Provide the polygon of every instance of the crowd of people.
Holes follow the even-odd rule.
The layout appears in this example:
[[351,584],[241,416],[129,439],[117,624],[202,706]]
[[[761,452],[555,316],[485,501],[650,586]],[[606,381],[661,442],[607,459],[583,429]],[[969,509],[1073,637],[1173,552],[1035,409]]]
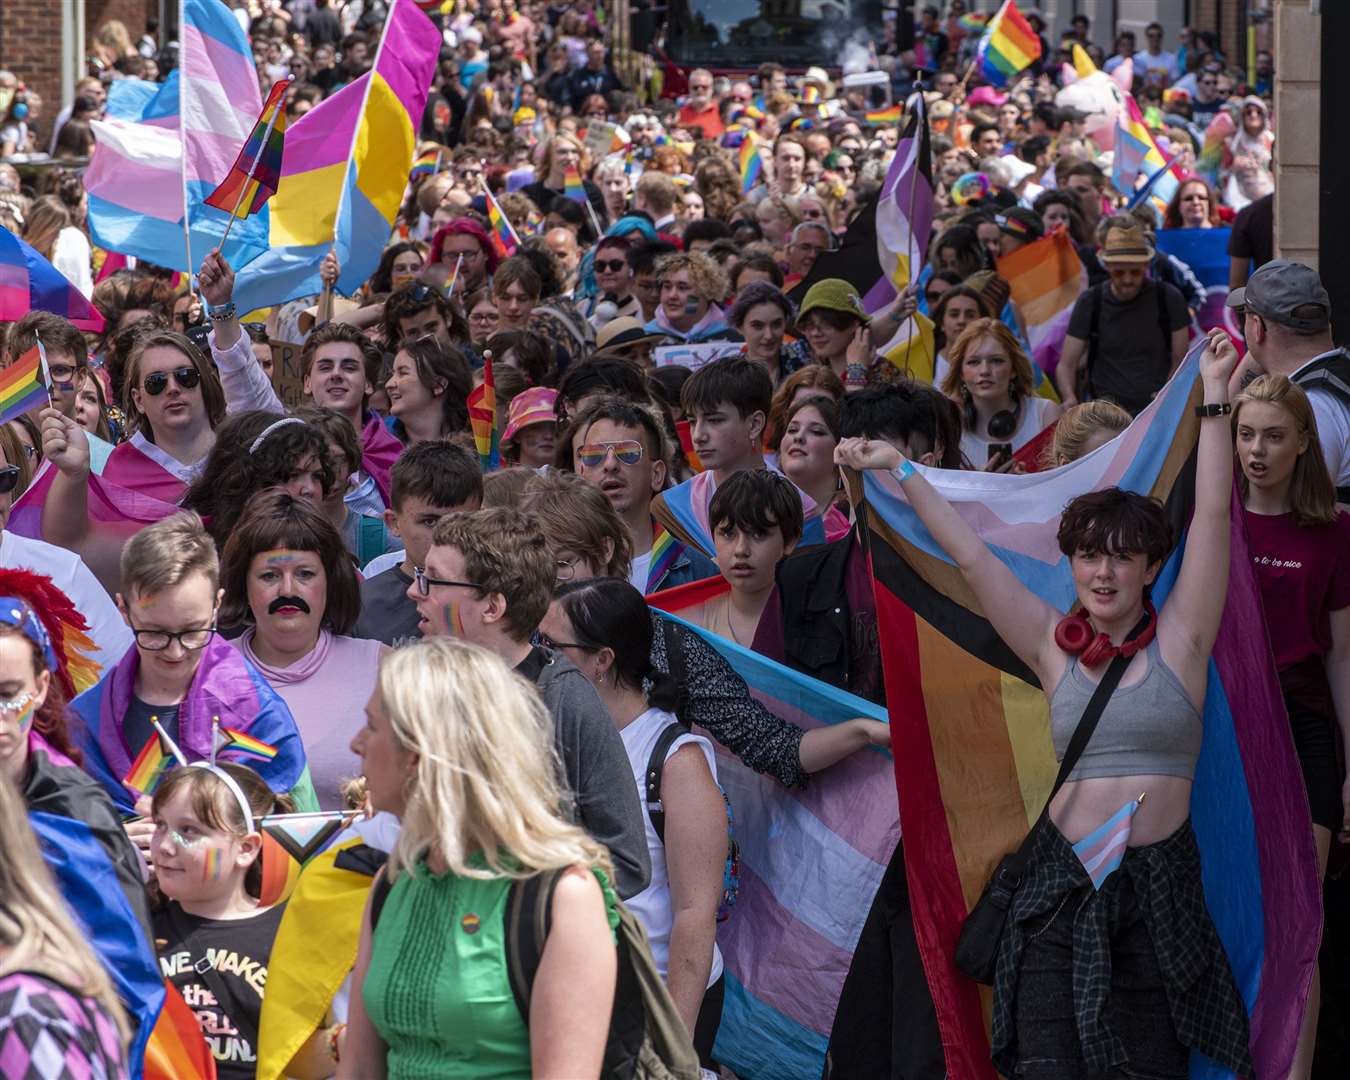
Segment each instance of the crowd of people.
[[[727,585],[691,617],[698,628],[873,703],[886,704],[876,601],[843,468],[890,471],[1002,640],[1043,686],[1061,759],[1111,657],[1122,656],[1123,682],[1051,805],[1001,948],[993,1000],[993,1063],[1004,1076],[1187,1075],[1191,1050],[1249,1076],[1248,1015],[1205,907],[1189,814],[1209,665],[1227,590],[1234,475],[1322,870],[1350,827],[1341,747],[1350,730],[1350,480],[1350,358],[1333,343],[1330,298],[1313,269],[1274,257],[1270,54],[1257,53],[1254,82],[1206,33],[1120,30],[1107,50],[1084,15],[1056,43],[1031,9],[1042,56],[1003,89],[978,74],[978,29],[959,0],[887,26],[864,65],[887,74],[882,92],[772,63],[733,77],[612,51],[606,12],[589,0],[467,0],[429,8],[445,38],[402,207],[375,272],[354,296],[283,297],[261,314],[236,310],[232,265],[217,249],[186,276],[92,245],[81,172],[114,81],[168,78],[176,44],[104,23],[72,102],[50,121],[37,94],[0,71],[0,154],[51,152],[65,163],[33,172],[0,162],[0,219],[90,298],[107,324],[97,336],[41,310],[2,327],[5,365],[43,344],[51,402],[0,427],[0,662],[0,1073],[121,1077],[143,1050],[149,1024],[101,938],[82,933],[77,885],[48,850],[53,819],[85,831],[108,865],[104,904],[128,954],[142,952],[197,1017],[220,1078],[620,1076],[615,1037],[637,984],[623,919],[637,916],[672,1019],[674,1076],[712,1075],[728,983],[717,934],[734,910],[734,807],[722,793],[714,745],[789,790],[891,738],[887,725],[863,717],[805,731],[764,704],[709,640],[649,608],[650,594],[720,577]],[[1157,500],[1113,488],[1079,495],[1064,508],[1058,539],[1077,593],[1072,618],[1035,598],[925,479],[944,469],[1018,473],[1063,467],[1117,438],[1196,349],[1203,349],[1194,510],[1185,557],[1166,603],[1155,611],[1149,590],[1178,537]],[[942,1077],[943,1044],[914,941],[900,848],[865,925],[829,1043],[827,1076]],[[262,91],[288,76],[287,115],[294,120],[370,68],[388,6],[378,0],[228,0],[250,40]],[[906,287],[879,309],[834,257],[873,214],[918,93],[930,128],[935,224]],[[1004,261],[1028,243],[1065,233],[1084,267],[1054,370],[1042,369]],[[1112,186],[1112,116],[1084,111],[1065,90],[1089,78],[1123,80],[1179,178],[1165,207]],[[1206,287],[1157,241],[1161,232],[1229,227],[1228,329],[1200,325]],[[340,823],[334,845],[281,885],[263,821],[299,813]],[[1121,869],[1095,890],[1070,849],[1146,787]],[[334,978],[306,996],[268,960],[289,932],[332,958]],[[929,324],[933,347],[921,374],[887,357],[891,342]],[[1311,1075],[1319,1008],[1315,979],[1291,1076]],[[283,405],[278,346],[299,349],[303,405]],[[521,906],[540,920],[521,963]]]

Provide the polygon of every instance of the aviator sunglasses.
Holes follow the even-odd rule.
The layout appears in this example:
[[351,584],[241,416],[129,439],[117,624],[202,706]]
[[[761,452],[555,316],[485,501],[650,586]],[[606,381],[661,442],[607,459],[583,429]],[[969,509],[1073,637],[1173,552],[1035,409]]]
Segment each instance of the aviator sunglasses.
[[[201,383],[201,374],[195,367],[188,365],[173,369],[172,374],[174,379],[180,388],[184,390],[190,390],[196,388]],[[164,392],[168,386],[170,372],[153,372],[144,378],[144,390],[151,396],[157,396]]]

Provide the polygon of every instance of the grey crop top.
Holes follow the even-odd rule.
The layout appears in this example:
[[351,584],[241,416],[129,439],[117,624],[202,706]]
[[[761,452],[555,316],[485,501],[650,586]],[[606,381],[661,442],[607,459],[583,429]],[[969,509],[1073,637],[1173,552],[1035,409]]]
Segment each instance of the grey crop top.
[[[1202,740],[1202,718],[1175,673],[1162,660],[1156,639],[1145,648],[1148,666],[1145,676],[1135,685],[1118,687],[1108,702],[1068,781],[1135,775],[1170,775],[1192,780]],[[1075,657],[1071,659],[1050,700],[1052,737],[1057,761],[1061,759],[1096,687],[1083,673]]]

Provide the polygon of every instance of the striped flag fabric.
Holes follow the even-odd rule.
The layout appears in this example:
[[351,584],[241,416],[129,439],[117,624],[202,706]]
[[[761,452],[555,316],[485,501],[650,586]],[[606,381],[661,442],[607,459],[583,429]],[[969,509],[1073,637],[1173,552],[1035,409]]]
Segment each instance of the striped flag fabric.
[[887,108],[869,111],[864,115],[868,124],[878,125],[899,123],[903,115],[903,107],[898,101]]
[[[685,481],[661,492],[651,502],[651,513],[658,524],[672,533],[683,544],[699,551],[711,559],[716,553],[709,523],[709,507],[717,486],[714,474],[710,471],[702,471]],[[820,513],[807,496],[803,495],[806,517],[799,547],[807,547],[825,543],[826,537]]]
[[[1020,843],[1052,788],[1056,769],[1047,702],[1033,675],[993,632],[957,569],[913,514],[893,474],[868,471],[854,491],[872,567],[915,930],[937,1011],[951,1080],[993,1078],[981,989],[955,971],[953,953],[960,928],[998,859]],[[1321,925],[1320,886],[1302,784],[1265,634],[1250,632],[1263,620],[1240,513],[1234,515],[1227,606],[1211,662],[1191,816],[1201,852],[1205,898],[1249,1013],[1256,1075],[1287,1075],[1300,1028],[1303,998],[1316,960]],[[1113,486],[1160,497],[1178,526],[1188,520],[1199,422],[1193,415],[1203,343],[1197,343],[1172,379],[1123,434],[1079,461],[1046,472],[1017,476],[919,468],[1029,589],[1062,612],[1071,608],[1075,595],[1070,570],[1055,541],[1061,509],[1076,495]],[[1184,539],[1153,585],[1153,600],[1162,611],[1179,569]],[[1192,1076],[1224,1075],[1204,1068]]]
[[217,1072],[214,1058],[206,1042],[196,1015],[188,1006],[177,989],[166,979],[164,983],[164,1000],[145,1049],[143,1080],[215,1080]]
[[15,322],[32,310],[48,311],[66,318],[78,329],[101,333],[105,328],[103,316],[61,272],[24,240],[0,226],[0,322]]
[[1123,806],[1104,823],[1072,846],[1090,879],[1095,890],[1099,890],[1109,876],[1121,865],[1128,846],[1134,816],[1144,800],[1144,793],[1139,798],[1130,801]]
[[277,748],[245,732],[213,723],[215,751],[218,754],[227,750],[234,750],[267,761],[275,759],[278,753]]
[[579,202],[585,202],[587,197],[582,178],[578,170],[574,167],[566,167],[564,175],[564,195],[569,199]]
[[491,192],[484,186],[484,192],[486,197],[489,221],[491,226],[490,237],[499,258],[507,258],[516,252],[519,242],[516,233]]
[[485,357],[483,382],[473,389],[468,398],[469,417],[476,450],[479,457],[481,470],[486,473],[500,467],[499,431],[492,358],[489,352]]
[[1182,178],[1179,169],[1169,161],[1155,141],[1133,96],[1126,93],[1117,121],[1112,169],[1112,184],[1123,196],[1133,195],[1141,175],[1152,179],[1150,197],[1165,208],[1178,188]]
[[934,194],[931,143],[923,95],[915,94],[908,104],[909,117],[881,190],[876,212],[876,245],[883,277],[864,296],[864,307],[870,315],[893,301],[919,271],[927,251],[934,215]]
[[416,140],[441,45],[439,30],[411,0],[392,0],[371,70],[323,101],[288,129],[285,158],[277,191],[257,219],[268,226],[263,252],[243,266],[237,266],[235,301],[241,313],[321,292],[320,265],[329,251],[334,250],[341,268],[336,291],[351,296],[375,271],[402,202],[414,156]]
[[441,171],[443,153],[440,149],[434,152],[428,150],[416,159],[410,171],[410,177],[435,175]]
[[1060,358],[1071,312],[1077,298],[1087,287],[1087,273],[1066,230],[1060,228],[996,261],[997,272],[1010,283],[1011,297],[1024,323],[1033,361],[1045,375],[1053,376]]
[[749,193],[759,182],[763,167],[763,161],[757,135],[747,129],[739,149],[738,162],[742,193]]
[[280,177],[284,151],[284,135],[286,127],[285,96],[291,84],[290,78],[274,83],[257,122],[226,177],[204,200],[205,204],[224,210],[241,219],[257,213],[276,190]]
[[0,423],[4,423],[44,404],[50,404],[45,358],[40,342],[20,358],[0,372]]
[[132,764],[130,769],[123,779],[123,783],[145,795],[153,795],[165,773],[177,764],[176,758],[165,748],[159,733],[154,731],[150,736]]
[[[899,841],[893,764],[885,751],[863,751],[814,776],[806,788],[792,790],[747,768],[727,748],[715,743],[718,778],[731,803],[741,854],[739,899],[729,919],[717,927],[726,973],[725,1005],[713,1055],[744,1080],[777,1080],[820,1077],[843,983],[868,912]],[[886,721],[885,711],[875,704],[808,677],[685,621],[698,607],[728,589],[720,577],[651,595],[650,604],[710,644],[746,682],[752,694],[776,715],[809,730],[860,717]]]
[[983,77],[991,86],[1004,87],[1041,56],[1041,45],[1039,37],[1026,20],[1014,0],[1007,0],[987,24],[978,46],[977,55]]
[[1202,147],[1196,158],[1195,173],[1207,181],[1211,187],[1217,187],[1226,141],[1236,130],[1236,124],[1230,112],[1225,109],[1220,109],[1205,129]]

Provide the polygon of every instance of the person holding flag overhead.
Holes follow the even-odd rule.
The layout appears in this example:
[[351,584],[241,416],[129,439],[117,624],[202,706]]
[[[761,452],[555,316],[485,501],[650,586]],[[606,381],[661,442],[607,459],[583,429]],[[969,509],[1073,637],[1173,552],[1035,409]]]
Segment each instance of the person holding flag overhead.
[[[1190,820],[1190,796],[1202,735],[1201,713],[1227,588],[1233,456],[1228,383],[1238,357],[1226,333],[1212,331],[1199,364],[1203,386],[1194,511],[1178,576],[1160,613],[1149,595],[1175,540],[1159,501],[1114,487],[1072,499],[1061,516],[1057,541],[1072,570],[1077,609],[1065,616],[1025,586],[901,452],[887,442],[843,440],[836,457],[845,467],[890,470],[913,511],[958,569],[998,636],[1045,688],[1059,772],[1052,797],[1020,850],[1002,863],[989,888],[1004,890],[1006,918],[983,923],[988,894],[973,911],[957,949],[957,966],[969,976],[993,983],[993,1064],[1006,1076],[1061,1078],[1118,1069],[1185,1078],[1193,1049],[1243,1077],[1253,1075],[1246,1009],[1203,897],[1197,841]],[[1107,822],[1112,843],[1099,842]]]

